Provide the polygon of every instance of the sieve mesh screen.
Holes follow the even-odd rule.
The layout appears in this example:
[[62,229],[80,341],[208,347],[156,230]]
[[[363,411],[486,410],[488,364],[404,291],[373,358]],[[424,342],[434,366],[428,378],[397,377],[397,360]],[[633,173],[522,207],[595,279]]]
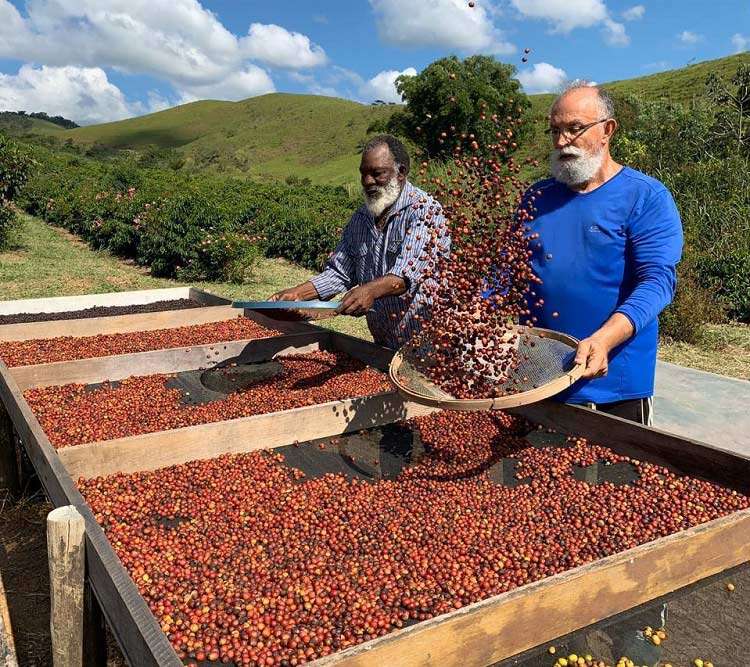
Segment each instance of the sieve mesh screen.
[[[518,334],[506,344],[515,346],[515,366],[495,383],[499,397],[512,396],[543,387],[572,374],[575,367],[574,361],[577,341],[564,335],[539,329],[518,328]],[[393,377],[407,392],[438,400],[457,400],[437,386],[430,378],[429,342],[420,341],[401,349],[401,362]],[[472,368],[472,355],[464,351],[459,353],[465,360],[467,386],[471,385],[473,376],[479,377],[481,372]],[[488,374],[484,373],[480,377],[486,378]]]

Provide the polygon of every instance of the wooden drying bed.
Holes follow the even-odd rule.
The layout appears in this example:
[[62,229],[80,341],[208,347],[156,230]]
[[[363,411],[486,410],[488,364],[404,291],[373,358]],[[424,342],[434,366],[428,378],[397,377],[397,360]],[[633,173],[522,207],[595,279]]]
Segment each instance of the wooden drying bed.
[[[205,349],[180,349],[10,369],[0,362],[0,398],[54,506],[76,506],[86,522],[87,580],[127,660],[133,665],[181,665],[178,658],[74,483],[74,478],[151,469],[228,452],[242,452],[275,447],[388,423],[429,410],[404,403],[395,392],[135,437],[55,450],[22,395],[25,387],[64,382],[91,382],[156,372],[174,372],[194,367]],[[488,665],[750,561],[750,510],[745,510],[507,592],[316,661],[316,665]],[[707,479],[748,494],[750,490],[750,458],[584,408],[544,402],[511,410],[541,425],[600,442],[616,452]],[[370,343],[303,324],[271,323],[286,334],[275,338],[207,346],[219,351],[216,362],[235,357],[250,360],[276,353],[314,349],[338,349],[384,370],[392,354]],[[267,318],[245,313],[262,324],[269,325]],[[565,600],[566,613],[560,613],[560,600]],[[534,628],[533,634],[518,628]]]

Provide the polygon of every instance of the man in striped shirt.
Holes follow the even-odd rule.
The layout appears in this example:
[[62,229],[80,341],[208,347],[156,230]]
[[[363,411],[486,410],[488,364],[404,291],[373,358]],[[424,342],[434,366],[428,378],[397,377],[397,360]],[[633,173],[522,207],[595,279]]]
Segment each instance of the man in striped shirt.
[[437,253],[448,253],[450,245],[441,206],[428,194],[412,185],[407,179],[410,167],[409,155],[401,142],[389,135],[380,135],[370,140],[364,148],[360,168],[361,180],[365,202],[353,215],[343,232],[342,237],[322,273],[297,286],[274,294],[270,300],[290,300],[329,299],[346,290],[338,312],[353,316],[366,316],[368,326],[376,343],[394,349],[400,348],[419,328],[419,322],[428,306],[428,297],[420,290],[426,270],[433,266]]

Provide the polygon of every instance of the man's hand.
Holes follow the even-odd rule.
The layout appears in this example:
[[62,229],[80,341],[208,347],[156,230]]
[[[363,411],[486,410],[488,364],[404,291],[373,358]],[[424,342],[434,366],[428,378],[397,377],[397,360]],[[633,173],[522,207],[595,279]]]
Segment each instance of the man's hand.
[[575,364],[586,364],[582,379],[588,379],[605,376],[608,371],[608,360],[609,354],[615,347],[628,340],[634,334],[634,327],[628,318],[620,313],[614,313],[601,328],[589,337],[580,341],[577,350],[575,360]]
[[269,301],[301,301],[318,299],[319,297],[315,288],[311,282],[308,281],[294,287],[279,291],[268,298]]
[[372,288],[372,283],[368,283],[354,288],[348,292],[343,298],[338,310],[340,314],[355,316],[361,316],[368,312],[372,307],[374,302],[377,297],[376,290]]
[[575,359],[575,364],[584,364],[585,368],[581,378],[588,379],[605,376],[608,371],[608,358],[609,350],[607,346],[603,341],[593,336],[579,341]]
[[269,301],[299,301],[296,288],[289,288],[275,293],[268,298]]

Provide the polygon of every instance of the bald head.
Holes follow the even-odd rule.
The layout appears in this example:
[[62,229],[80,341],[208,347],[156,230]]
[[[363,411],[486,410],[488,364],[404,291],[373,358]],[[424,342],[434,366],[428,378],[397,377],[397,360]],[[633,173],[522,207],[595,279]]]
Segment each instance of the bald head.
[[568,87],[557,97],[550,110],[550,115],[561,105],[567,108],[596,110],[599,118],[614,118],[614,103],[609,93],[600,87],[583,82],[576,82]]

